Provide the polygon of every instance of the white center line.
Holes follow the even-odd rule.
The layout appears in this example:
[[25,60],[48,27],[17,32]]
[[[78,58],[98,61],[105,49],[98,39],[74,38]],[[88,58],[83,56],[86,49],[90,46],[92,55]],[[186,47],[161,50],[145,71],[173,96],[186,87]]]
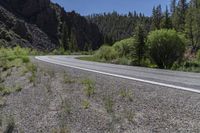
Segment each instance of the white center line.
[[115,77],[131,80],[137,81],[150,84],[166,87],[173,88],[177,89],[191,92],[200,93],[200,90],[195,89],[191,88],[183,87],[170,84],[163,83],[147,80],[126,76],[115,74],[110,73],[96,70],[90,69],[85,68],[71,65],[66,64],[66,62],[56,60],[52,59],[51,59],[47,56],[39,56],[35,57],[35,58],[41,61],[47,62],[50,63],[64,66],[68,67],[82,70],[92,72],[101,74]]

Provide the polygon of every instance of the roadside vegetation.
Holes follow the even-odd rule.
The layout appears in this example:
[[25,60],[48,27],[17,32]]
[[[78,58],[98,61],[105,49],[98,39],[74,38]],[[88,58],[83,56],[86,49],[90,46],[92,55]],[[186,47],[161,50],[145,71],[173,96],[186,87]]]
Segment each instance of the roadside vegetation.
[[116,42],[112,46],[108,45],[103,45],[100,49],[96,51],[94,55],[89,57],[82,57],[79,59],[85,60],[103,62],[119,64],[138,66],[148,67],[155,68],[168,69],[184,71],[200,72],[200,50],[194,54],[194,57],[187,57],[190,56],[189,47],[187,43],[188,41],[185,36],[185,35],[175,31],[176,30],[165,29],[157,30],[150,32],[146,38],[142,37],[144,36],[141,26],[138,30],[137,34],[133,37]]
[[[200,12],[200,0],[193,0],[189,1],[183,0],[172,0],[170,6],[170,11],[167,7],[164,13],[161,5],[155,6],[152,10],[152,14],[150,18],[143,16],[145,15],[130,12],[126,15],[121,15],[116,12],[111,13],[107,14],[96,15],[92,15],[88,17],[89,19],[97,24],[106,36],[105,35],[104,41],[105,45],[104,45],[98,50],[95,53],[92,57],[83,57],[80,59],[86,60],[104,62],[137,66],[151,67],[156,68],[177,70],[184,71],[196,72],[200,72],[200,58],[199,60],[200,52],[200,42],[199,38],[200,34],[199,30],[200,26],[199,16]],[[123,40],[125,34],[129,34],[129,38]],[[118,28],[119,26],[124,28]],[[127,33],[125,32],[130,31]]]
[[0,48],[0,97],[5,96],[15,92],[19,92],[23,89],[22,88],[19,84],[14,84],[11,86],[9,86],[6,84],[5,83],[10,76],[12,76],[12,73],[13,69],[18,68],[22,68],[23,71],[21,75],[23,75],[29,71],[31,71],[28,66],[33,65],[30,61],[29,55],[33,55],[36,54],[36,51],[31,51],[30,49],[26,48],[21,48],[17,46],[18,47],[10,48]]

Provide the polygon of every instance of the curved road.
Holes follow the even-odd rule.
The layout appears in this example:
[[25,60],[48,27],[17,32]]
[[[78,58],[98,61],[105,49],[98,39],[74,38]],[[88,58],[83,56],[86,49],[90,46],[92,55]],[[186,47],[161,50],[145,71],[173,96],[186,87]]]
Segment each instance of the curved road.
[[41,61],[42,61],[55,64],[82,70],[87,71],[103,74],[117,77],[122,78],[129,80],[133,80],[146,83],[148,84],[152,84],[181,90],[194,92],[196,93],[200,93],[200,74],[198,73],[181,72],[168,70],[153,69],[149,68],[138,67],[119,65],[102,63],[85,61],[79,60],[75,58],[78,56],[39,56],[35,57],[35,58]]

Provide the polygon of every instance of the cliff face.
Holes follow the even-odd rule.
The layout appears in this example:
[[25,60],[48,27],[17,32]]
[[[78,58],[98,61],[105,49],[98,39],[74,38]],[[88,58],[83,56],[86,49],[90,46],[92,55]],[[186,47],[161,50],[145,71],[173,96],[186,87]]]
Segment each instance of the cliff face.
[[94,49],[99,47],[102,42],[101,35],[96,25],[90,23],[83,17],[73,12],[71,13],[66,13],[63,8],[56,4],[52,4],[50,0],[0,0],[0,36],[1,42],[5,42],[4,45],[12,46],[17,44],[24,46],[31,47],[43,50],[51,50],[59,46],[59,43],[61,38],[62,24],[65,23],[70,27],[70,32],[74,33],[76,37],[76,42],[79,49],[82,50],[87,43],[91,44]]

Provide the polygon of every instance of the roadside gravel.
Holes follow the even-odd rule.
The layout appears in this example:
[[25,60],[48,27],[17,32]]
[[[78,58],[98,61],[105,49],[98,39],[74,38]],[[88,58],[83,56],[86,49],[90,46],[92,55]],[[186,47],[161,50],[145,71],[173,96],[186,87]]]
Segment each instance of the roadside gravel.
[[[6,118],[13,118],[15,122],[15,132],[20,131],[27,133],[47,132],[46,133],[58,131],[62,129],[74,133],[103,133],[107,132],[122,133],[152,133],[157,132],[161,133],[172,132],[180,132],[184,133],[193,132],[197,133],[200,132],[200,94],[177,90],[133,81],[84,71],[60,66],[42,62],[32,59],[32,60],[38,67],[36,84],[35,86],[28,81],[29,72],[20,78],[17,75],[17,70],[13,70],[12,75],[6,80],[6,84],[11,84],[22,83],[23,88],[21,92],[13,93],[6,97],[6,105],[0,108],[1,117],[3,122],[2,127],[6,128]],[[88,97],[85,93],[85,87],[87,86],[81,83],[86,79],[95,82],[95,93]],[[84,101],[88,101],[89,105],[88,109],[84,109]],[[110,112],[106,111],[110,109],[112,110]]]

